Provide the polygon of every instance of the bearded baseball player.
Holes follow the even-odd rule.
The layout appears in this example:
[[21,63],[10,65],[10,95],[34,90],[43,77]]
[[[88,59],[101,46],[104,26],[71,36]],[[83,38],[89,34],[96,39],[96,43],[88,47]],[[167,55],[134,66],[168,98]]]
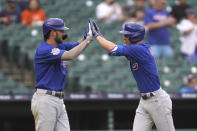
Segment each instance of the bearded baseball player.
[[67,114],[64,103],[63,98],[64,98],[64,94],[63,90],[65,85],[66,79],[66,60],[71,60],[78,56],[90,43],[92,39],[92,34],[91,29],[89,24],[84,36],[84,38],[74,43],[63,43],[63,41],[67,36],[64,31],[70,29],[65,26],[64,20],[57,18],[49,18],[44,22],[43,27],[44,42],[37,48],[35,55],[34,66],[35,64],[36,84],[36,91],[33,96],[31,103],[31,108],[35,121],[35,125],[36,131],[70,131],[70,127]]
[[124,35],[123,38],[125,42],[125,45],[117,45],[114,43],[105,39],[100,32],[98,27],[95,22],[91,18],[91,25],[92,31],[94,36],[98,42],[105,50],[109,51],[109,56],[125,56],[129,62],[131,71],[137,83],[138,88],[141,95],[141,97],[136,113],[133,126],[133,131],[150,131],[154,123],[158,131],[175,131],[172,115],[172,102],[169,95],[161,88],[157,69],[156,65],[155,60],[151,52],[150,46],[147,44],[142,42],[145,34],[145,30],[143,26],[133,23],[125,23],[123,30],[119,32]]

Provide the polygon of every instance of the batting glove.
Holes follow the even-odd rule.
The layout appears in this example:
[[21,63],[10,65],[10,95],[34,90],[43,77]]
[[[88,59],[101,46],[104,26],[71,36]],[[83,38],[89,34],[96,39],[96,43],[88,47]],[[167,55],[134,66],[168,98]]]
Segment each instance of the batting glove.
[[83,37],[83,40],[85,40],[87,36],[87,34],[89,31],[89,22],[86,29],[86,30]]
[[[86,36],[86,39],[89,39],[91,41],[93,40],[93,32],[92,32],[91,24],[88,22],[88,32],[86,33],[87,36]],[[87,30],[86,31],[87,31]]]
[[103,36],[100,32],[99,28],[96,24],[93,19],[89,19],[89,23],[90,23],[93,35],[95,38],[98,36],[104,37]]

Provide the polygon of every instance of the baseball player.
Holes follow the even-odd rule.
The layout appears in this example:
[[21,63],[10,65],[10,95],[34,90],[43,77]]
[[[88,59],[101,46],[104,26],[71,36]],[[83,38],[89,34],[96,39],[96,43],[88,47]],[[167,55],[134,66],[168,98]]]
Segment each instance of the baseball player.
[[145,31],[144,27],[140,25],[133,23],[125,23],[123,30],[119,32],[124,35],[123,38],[125,42],[125,45],[117,45],[114,43],[105,39],[100,32],[98,27],[92,19],[91,24],[92,31],[94,36],[98,42],[105,50],[109,51],[109,56],[125,56],[129,62],[131,71],[137,83],[138,88],[141,95],[141,97],[136,113],[133,126],[133,131],[150,131],[154,123],[159,131],[176,131],[173,124],[172,111],[172,104],[171,100],[169,96],[161,87],[155,60],[151,52],[150,46],[142,41],[144,39]]
[[67,114],[63,100],[64,96],[63,90],[65,85],[66,79],[66,66],[67,68],[66,60],[71,60],[78,56],[84,49],[88,46],[92,39],[92,35],[91,31],[90,24],[85,33],[84,38],[74,43],[63,43],[63,40],[68,36],[63,31],[70,29],[65,26],[63,19],[53,18],[49,18],[43,23],[43,27],[44,41],[37,49],[35,53],[35,58],[34,65],[35,63],[36,86],[36,91],[33,96],[31,103],[31,108],[35,121],[35,125],[36,131],[70,131],[70,128]]

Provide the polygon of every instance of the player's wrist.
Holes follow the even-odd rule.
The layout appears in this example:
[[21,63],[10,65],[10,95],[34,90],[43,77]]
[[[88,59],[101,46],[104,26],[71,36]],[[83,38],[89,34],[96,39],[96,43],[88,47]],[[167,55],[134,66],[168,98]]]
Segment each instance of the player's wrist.
[[89,36],[89,34],[86,38],[86,40],[92,41],[92,36]]
[[97,32],[95,34],[95,38],[99,37],[97,36],[103,37],[103,35],[101,33]]

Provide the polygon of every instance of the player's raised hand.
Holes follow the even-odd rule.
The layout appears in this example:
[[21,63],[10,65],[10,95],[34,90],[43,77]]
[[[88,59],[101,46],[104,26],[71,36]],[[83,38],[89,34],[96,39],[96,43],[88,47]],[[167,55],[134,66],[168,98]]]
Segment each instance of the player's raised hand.
[[89,19],[89,23],[90,23],[93,35],[96,39],[97,36],[103,36],[100,32],[99,28],[96,24],[93,19]]
[[91,25],[88,21],[88,30],[86,34],[87,34],[86,40],[87,39],[91,41],[93,40],[93,34],[91,26]]
[[89,31],[89,22],[86,29],[86,30],[83,37],[83,40],[85,40],[87,36],[87,34]]
[[99,36],[103,36],[101,33],[99,28],[94,20],[93,19],[93,23],[96,30],[99,35]]
[[[93,34],[92,34],[92,29],[91,29],[91,26],[90,23],[88,22],[88,24],[85,32],[83,38],[84,41],[86,38],[90,40],[92,40]],[[87,37],[88,37],[88,38]]]

